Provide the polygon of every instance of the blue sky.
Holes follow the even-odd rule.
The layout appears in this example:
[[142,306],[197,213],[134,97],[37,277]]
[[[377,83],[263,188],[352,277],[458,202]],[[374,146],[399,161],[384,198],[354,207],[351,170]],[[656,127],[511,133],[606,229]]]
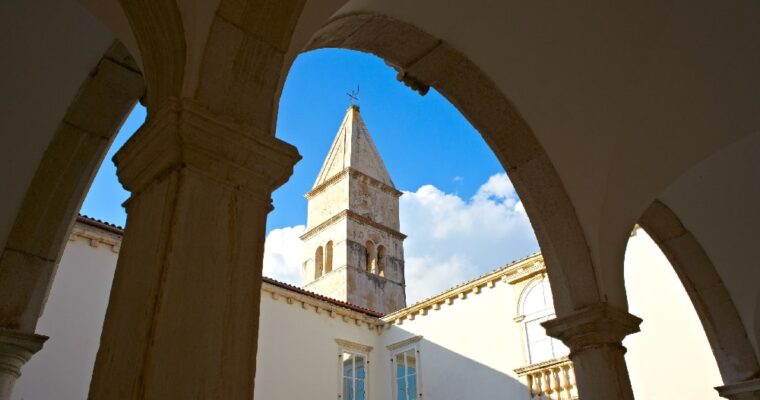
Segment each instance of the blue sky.
[[[433,89],[424,97],[396,81],[395,71],[373,55],[345,50],[325,49],[302,54],[293,65],[282,93],[276,130],[277,137],[296,146],[304,158],[296,165],[291,180],[273,194],[275,210],[268,217],[265,274],[298,285],[301,256],[296,250],[306,219],[307,204],[303,195],[310,190],[349,104],[347,93],[359,85],[361,114],[397,188],[405,193],[401,200],[401,228],[409,237],[405,244],[409,288],[413,291],[411,299],[431,294],[536,251],[537,245],[523,208],[497,160],[480,135],[450,103]],[[123,125],[97,175],[82,208],[82,214],[124,226],[126,216],[121,205],[128,196],[116,179],[112,158],[114,153],[145,120],[145,109],[138,105]]]
[[[487,177],[502,170],[498,162],[479,134],[459,112],[433,89],[424,97],[409,89],[395,79],[395,72],[380,59],[368,54],[345,50],[325,49],[302,54],[293,65],[282,94],[276,132],[277,137],[298,147],[303,158],[296,166],[291,180],[274,193],[275,210],[269,217],[268,229],[304,223],[306,215],[306,202],[303,196],[311,187],[349,103],[347,93],[359,85],[361,113],[397,187],[402,190],[413,190],[425,184],[432,184],[444,191],[470,197]],[[82,213],[120,225],[124,225],[125,217],[121,204],[128,196],[115,179],[115,171],[111,159],[113,154],[144,121],[145,109],[138,105],[122,127],[97,176],[82,209]]]

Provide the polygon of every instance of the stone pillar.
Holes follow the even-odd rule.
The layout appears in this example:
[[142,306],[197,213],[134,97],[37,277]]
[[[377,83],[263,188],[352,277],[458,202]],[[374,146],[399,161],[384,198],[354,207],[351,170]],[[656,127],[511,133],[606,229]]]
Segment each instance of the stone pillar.
[[750,380],[726,385],[718,387],[716,389],[721,397],[732,400],[760,400],[760,378]]
[[253,128],[213,114],[196,102],[176,99],[165,102],[115,156],[119,179],[132,195],[125,205],[128,217],[90,390],[90,399],[252,399],[256,359],[261,279],[266,217],[271,208],[271,192],[288,179],[299,156],[295,148]]
[[21,369],[30,359],[33,355],[41,349],[48,337],[35,334],[25,333],[18,331],[0,328],[0,400],[10,400],[14,384],[21,374]]
[[570,357],[574,365],[579,396],[582,400],[630,400],[634,399],[624,355],[626,350],[621,341],[629,334],[638,332],[641,319],[624,311],[614,308],[606,303],[600,303],[543,323],[548,335],[562,340],[570,349]]

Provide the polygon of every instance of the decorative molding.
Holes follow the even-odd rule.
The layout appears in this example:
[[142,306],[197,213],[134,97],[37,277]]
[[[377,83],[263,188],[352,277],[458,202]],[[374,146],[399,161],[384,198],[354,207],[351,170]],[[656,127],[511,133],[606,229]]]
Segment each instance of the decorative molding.
[[547,335],[562,340],[570,349],[570,355],[603,345],[622,346],[622,340],[629,334],[639,332],[642,320],[624,310],[615,307],[607,303],[598,303],[593,305],[541,323],[546,330]]
[[395,188],[382,182],[351,167],[345,167],[343,170],[328,179],[321,184],[315,187],[305,195],[305,199],[311,199],[331,186],[337,183],[349,174],[353,177],[367,181],[371,185],[381,189],[382,190],[395,196],[396,197],[400,197],[403,193]]
[[285,303],[291,305],[300,305],[303,309],[312,311],[327,318],[334,318],[339,315],[344,323],[353,323],[358,326],[366,324],[368,329],[380,331],[378,327],[382,328],[386,323],[380,319],[345,307],[285,288],[267,282],[263,282],[261,290],[271,294],[273,299],[277,300],[281,298],[285,299]]
[[406,318],[411,320],[414,315],[427,315],[430,310],[436,311],[440,310],[442,305],[453,305],[454,300],[464,301],[469,298],[469,294],[478,295],[483,294],[485,288],[494,288],[498,282],[504,281],[511,284],[513,275],[529,271],[534,274],[542,272],[545,268],[541,254],[537,253],[513,262],[506,266],[500,268],[434,296],[421,301],[413,305],[382,317],[384,322],[400,325]]
[[330,226],[345,218],[352,219],[358,222],[368,225],[385,232],[403,241],[407,236],[397,230],[387,227],[372,220],[353,211],[346,209],[334,215],[323,222],[310,229],[300,236],[300,240],[306,240]]
[[358,351],[363,353],[368,354],[372,351],[373,347],[342,339],[336,338],[335,341],[341,348]]
[[119,253],[122,240],[122,235],[111,231],[78,221],[74,225],[68,240],[74,242],[78,240],[83,240],[88,241],[90,246],[96,248],[102,245],[110,248],[113,253]]
[[424,336],[420,335],[419,335],[391,344],[385,347],[390,351],[394,351],[401,348],[414,344],[422,340]]
[[571,362],[568,356],[563,356],[565,357],[556,358],[537,363],[531,364],[520,368],[514,369],[514,372],[521,376],[532,372],[538,370],[550,367],[557,365]]

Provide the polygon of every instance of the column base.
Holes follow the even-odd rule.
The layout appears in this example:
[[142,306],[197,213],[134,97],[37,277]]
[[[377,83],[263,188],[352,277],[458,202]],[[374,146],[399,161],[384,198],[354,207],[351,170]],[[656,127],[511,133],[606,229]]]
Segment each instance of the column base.
[[721,397],[732,400],[760,400],[760,378],[726,385],[715,388]]
[[41,349],[48,336],[26,333],[18,331],[0,328],[0,400],[10,400],[13,387],[16,381],[21,374],[21,369],[30,359],[33,355]]

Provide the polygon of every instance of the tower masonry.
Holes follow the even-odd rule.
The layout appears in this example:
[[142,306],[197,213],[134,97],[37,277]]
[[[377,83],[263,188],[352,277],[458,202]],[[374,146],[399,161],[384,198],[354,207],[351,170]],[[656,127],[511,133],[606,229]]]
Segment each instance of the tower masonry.
[[306,196],[308,200],[307,230],[301,237],[305,244],[305,259],[302,272],[304,285],[307,290],[383,313],[389,313],[406,307],[403,241],[406,236],[399,231],[399,198],[402,193],[396,189],[360,115],[358,106],[352,105],[348,109],[312,189]]

